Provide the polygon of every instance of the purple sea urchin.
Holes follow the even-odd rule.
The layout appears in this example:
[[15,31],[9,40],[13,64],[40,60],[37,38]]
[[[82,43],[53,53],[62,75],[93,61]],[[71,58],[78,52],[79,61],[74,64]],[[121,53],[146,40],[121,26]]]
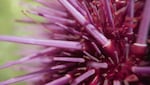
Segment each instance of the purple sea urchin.
[[50,0],[35,0],[43,5],[43,6],[29,12],[42,17],[48,22],[41,22],[35,23],[35,21],[29,20],[22,20],[21,22],[31,23],[34,24],[41,25],[52,33],[47,33],[50,38],[46,40],[44,39],[37,39],[17,37],[7,36],[0,36],[0,41],[5,41],[19,43],[37,45],[44,47],[38,52],[13,62],[0,66],[1,70],[3,68],[9,67],[13,65],[25,63],[32,60],[32,63],[37,60],[37,66],[33,67],[33,68],[38,70],[23,76],[21,76],[1,82],[0,81],[0,85],[6,85],[11,84],[16,82],[28,80],[34,85],[149,85],[150,75],[150,65],[148,60],[149,52],[149,40],[148,42],[149,35],[148,35],[150,19],[150,0]]

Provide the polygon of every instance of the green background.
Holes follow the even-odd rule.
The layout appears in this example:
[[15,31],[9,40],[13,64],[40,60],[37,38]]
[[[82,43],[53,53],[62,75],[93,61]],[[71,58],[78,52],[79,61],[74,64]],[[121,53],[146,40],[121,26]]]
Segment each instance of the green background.
[[[22,25],[18,23],[15,22],[16,19],[20,19],[23,15],[21,11],[22,9],[23,11],[23,7],[19,4],[21,3],[19,2],[24,0],[0,0],[0,35],[26,35],[26,33],[19,31],[15,28],[21,28]],[[1,42],[0,40],[0,65],[1,65],[7,62],[18,59],[19,58],[19,54],[18,56],[17,52],[19,48],[20,47],[16,44],[12,43]],[[4,81],[5,80],[16,76],[19,75],[23,74],[24,73],[16,70],[17,69],[11,68],[6,68],[8,69],[4,69],[0,70],[0,81]],[[19,83],[17,84],[13,84],[16,85],[23,85],[23,83]],[[32,1],[30,0],[25,0],[28,1]]]

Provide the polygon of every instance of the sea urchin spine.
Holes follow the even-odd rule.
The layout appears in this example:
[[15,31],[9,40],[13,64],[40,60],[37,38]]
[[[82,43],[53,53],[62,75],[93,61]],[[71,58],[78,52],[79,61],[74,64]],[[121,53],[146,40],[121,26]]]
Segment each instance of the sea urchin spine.
[[[46,28],[49,32],[44,32],[47,39],[39,39],[25,38],[9,36],[4,36],[0,35],[0,41],[5,41],[26,44],[37,45],[43,47],[41,51],[32,54],[15,61],[6,64],[0,67],[0,69],[9,67],[14,65],[21,64],[25,64],[21,67],[32,71],[32,72],[28,74],[4,81],[0,83],[0,85],[6,85],[14,83],[21,81],[26,81],[30,82],[34,85],[149,85],[150,73],[150,63],[147,59],[150,54],[148,52],[150,49],[147,41],[149,38],[150,8],[150,0],[35,0],[39,3],[43,5],[36,8],[38,9],[33,9],[27,12],[41,17],[45,18],[45,22],[37,21],[32,20],[34,19],[22,20],[18,20],[18,22],[28,23],[33,24],[37,26],[44,26],[40,29]],[[25,68],[27,62],[28,66]]]

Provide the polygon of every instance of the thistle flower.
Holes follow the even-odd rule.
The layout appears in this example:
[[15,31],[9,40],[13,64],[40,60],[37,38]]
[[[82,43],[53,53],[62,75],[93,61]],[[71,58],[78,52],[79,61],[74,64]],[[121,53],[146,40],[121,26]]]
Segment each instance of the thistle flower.
[[[31,13],[44,18],[46,22],[40,22],[36,23],[32,20],[23,20],[19,22],[21,22],[33,24],[37,25],[41,25],[47,30],[51,32],[46,33],[48,38],[49,39],[36,39],[30,38],[16,37],[0,35],[0,41],[5,41],[18,43],[27,44],[37,45],[42,47],[38,52],[27,56],[13,62],[8,63],[0,67],[0,69],[8,67],[19,64],[23,64],[29,62],[27,69],[34,69],[35,71],[25,75],[17,77],[4,81],[0,82],[0,85],[6,85],[22,81],[32,82],[33,85],[149,85],[150,73],[150,64],[148,60],[149,52],[149,37],[148,30],[149,32],[150,14],[150,0],[35,0],[39,3],[43,5],[29,12]],[[35,65],[30,66],[31,63]]]

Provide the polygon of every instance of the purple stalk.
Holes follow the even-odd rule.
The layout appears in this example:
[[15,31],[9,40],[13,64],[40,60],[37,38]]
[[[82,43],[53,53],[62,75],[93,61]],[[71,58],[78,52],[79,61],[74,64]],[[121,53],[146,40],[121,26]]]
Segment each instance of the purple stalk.
[[87,24],[86,27],[87,31],[99,42],[102,46],[106,46],[110,41],[101,33],[91,24]]
[[[134,24],[133,23],[134,13],[134,4],[135,4],[134,0],[129,0],[128,7],[128,12],[127,16],[131,18],[130,25]],[[129,34],[133,34],[133,28],[131,27],[129,27]]]
[[52,15],[48,14],[39,12],[30,11],[29,13],[37,15],[44,17],[49,20],[54,22],[58,22],[56,23],[61,22],[59,23],[63,22],[73,24],[75,24],[75,21],[70,19],[68,19],[61,17],[56,16],[51,14]]
[[81,82],[94,74],[95,74],[95,70],[94,69],[90,69],[92,70],[89,70],[78,77],[73,81],[71,85],[77,85]]
[[89,85],[99,85],[100,83],[99,79],[100,77],[98,72],[95,77],[94,75],[94,78],[92,80]]
[[105,1],[105,5],[108,17],[109,22],[114,30],[115,26],[112,14],[110,6],[110,0],[103,0]]
[[56,10],[52,8],[43,7],[39,7],[37,11],[37,9],[34,11],[41,13],[50,15],[54,15],[62,17],[67,17],[69,15],[67,13],[62,11]]
[[105,79],[103,85],[108,85],[108,79]]
[[94,62],[90,62],[88,65],[97,69],[104,68],[104,69],[108,68],[108,64],[106,63],[102,63]]
[[129,82],[128,81],[124,81],[124,85],[129,85]]
[[115,14],[118,15],[123,12],[127,9],[127,6],[123,7],[116,11]]
[[52,70],[48,69],[47,70],[43,70],[31,73],[21,76],[10,79],[2,82],[0,82],[0,85],[9,85],[13,83],[20,82],[18,81],[23,81],[37,77],[39,77],[43,74],[47,73],[48,72],[52,72]]
[[140,25],[138,34],[137,38],[136,43],[140,44],[144,45],[142,44],[146,45],[146,42],[149,29],[150,17],[150,0],[146,0],[144,9],[142,17],[143,17],[141,22]]
[[44,15],[42,16],[54,22],[55,22],[59,23],[58,22],[62,23],[63,22],[73,24],[75,24],[75,21],[73,20],[60,17],[57,17],[53,15]]
[[63,69],[67,68],[67,65],[63,64],[64,65],[60,65],[52,66],[51,69],[54,70],[59,69]]
[[0,66],[0,69],[6,68],[11,66],[19,64],[26,63],[26,62],[41,56],[46,54],[50,54],[50,52],[52,56],[53,53],[56,53],[58,49],[54,48],[48,48],[46,49],[45,49],[41,51],[40,51],[37,53],[32,54],[28,56],[27,56],[15,61],[7,63],[7,64]]
[[85,10],[83,10],[80,6],[78,1],[76,0],[69,0],[69,1],[77,10],[78,8],[78,12],[79,10],[83,15],[87,15]]
[[78,11],[66,0],[59,0],[60,3],[71,13],[74,17],[75,18],[79,21],[81,25],[83,25],[90,34],[103,46],[107,44],[109,41],[108,39],[95,28],[95,26],[94,26],[88,22],[86,18]]
[[66,74],[66,75],[62,77],[51,82],[46,84],[47,85],[67,85],[65,84],[69,83],[70,79],[71,81],[71,76],[68,74]]
[[87,21],[83,15],[77,10],[66,0],[59,0],[59,2],[72,14],[83,26]]
[[118,52],[116,51],[114,51],[115,56],[116,60],[116,63],[119,63],[119,59]]
[[55,61],[59,61],[72,62],[76,62],[81,63],[85,62],[85,59],[83,58],[74,58],[70,57],[72,58],[66,57],[54,57],[53,60]]
[[125,50],[124,51],[126,59],[127,61],[129,58],[129,54],[130,50],[130,46],[127,42],[127,44],[125,44]]
[[19,37],[5,36],[0,36],[0,41],[5,41],[18,43],[27,44],[38,45],[45,46],[49,46],[61,48],[65,48],[72,49],[81,50],[82,48],[81,44],[79,43],[81,42],[67,41],[53,40],[43,40],[37,39],[23,38]]
[[121,85],[121,82],[118,80],[114,80],[113,83],[113,85]]
[[149,74],[150,76],[150,67],[141,67],[134,66],[134,68],[133,66],[131,70],[135,73],[140,74]]
[[89,57],[91,59],[98,62],[99,60],[92,55],[86,51],[83,51],[83,53]]
[[84,10],[86,11],[89,22],[93,23],[93,20],[89,10],[88,9],[87,5],[86,7],[87,2],[84,0],[82,4],[83,4]]
[[97,52],[101,55],[102,54],[98,46],[93,42],[91,43]]
[[49,8],[54,8],[56,10],[65,11],[65,9],[63,9],[63,8],[60,4],[60,2],[59,4],[57,0],[51,0],[53,1],[49,0],[44,1],[46,0],[34,0],[41,4]]
[[58,70],[68,68],[73,66],[76,65],[72,63],[68,63],[66,64],[62,64],[50,67],[51,70]]
[[147,44],[146,45],[147,41],[146,42],[149,30],[150,16],[149,17],[150,13],[150,7],[149,3],[150,5],[150,0],[146,0],[145,5],[144,11],[143,12],[143,16],[141,17],[143,17],[140,24],[138,33],[136,43],[133,44],[131,52],[132,51],[134,54],[139,55],[145,55]]

